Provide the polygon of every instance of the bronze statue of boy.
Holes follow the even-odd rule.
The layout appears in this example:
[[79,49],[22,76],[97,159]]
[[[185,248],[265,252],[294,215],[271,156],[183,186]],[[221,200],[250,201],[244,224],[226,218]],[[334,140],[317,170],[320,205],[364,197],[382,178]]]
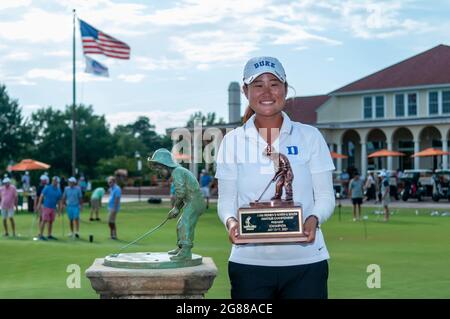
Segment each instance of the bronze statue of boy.
[[183,260],[192,258],[192,254],[191,250],[193,246],[195,228],[199,217],[206,210],[206,204],[200,190],[199,184],[197,180],[191,172],[178,164],[173,158],[171,152],[166,149],[157,149],[154,153],[151,159],[149,159],[149,165],[156,169],[164,176],[172,175],[175,191],[175,202],[174,206],[170,211],[168,215],[168,219],[175,218],[183,211],[181,216],[178,221],[177,226],[177,248],[168,252],[172,256],[170,260]]
[[275,175],[272,180],[272,182],[277,181],[276,186],[276,190],[275,195],[270,199],[275,200],[281,200],[283,186],[285,190],[285,201],[293,201],[293,196],[292,183],[294,176],[290,164],[289,160],[286,155],[280,153],[274,152],[273,148],[269,144],[264,153],[264,155],[270,158],[274,162],[275,168]]

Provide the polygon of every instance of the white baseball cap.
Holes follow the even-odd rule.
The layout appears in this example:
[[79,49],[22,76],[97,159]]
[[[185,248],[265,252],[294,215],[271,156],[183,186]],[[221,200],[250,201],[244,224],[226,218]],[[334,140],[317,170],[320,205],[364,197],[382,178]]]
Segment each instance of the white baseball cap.
[[246,64],[244,68],[243,77],[243,81],[245,84],[249,84],[253,82],[258,76],[264,73],[270,73],[276,76],[282,83],[286,83],[286,74],[284,69],[280,61],[273,57],[266,57],[256,57],[249,60]]
[[43,180],[48,181],[49,181],[49,179],[47,175],[41,175],[40,178],[41,181],[45,181]]
[[3,184],[10,183],[10,179],[7,177],[3,179],[2,182]]
[[68,180],[68,182],[71,182],[76,183],[77,181],[75,177],[70,177]]

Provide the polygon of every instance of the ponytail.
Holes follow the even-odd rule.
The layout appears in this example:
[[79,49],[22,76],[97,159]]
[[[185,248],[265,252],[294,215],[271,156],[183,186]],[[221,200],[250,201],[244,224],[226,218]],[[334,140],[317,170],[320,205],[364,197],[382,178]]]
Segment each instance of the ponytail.
[[255,113],[253,109],[249,106],[247,106],[247,108],[244,114],[243,119],[243,124],[245,124],[254,113]]

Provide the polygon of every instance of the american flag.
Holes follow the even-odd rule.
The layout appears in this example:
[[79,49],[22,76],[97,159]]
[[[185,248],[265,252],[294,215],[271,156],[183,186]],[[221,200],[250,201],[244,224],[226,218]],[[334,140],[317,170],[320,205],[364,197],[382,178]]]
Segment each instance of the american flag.
[[127,44],[116,39],[106,34],[101,31],[96,29],[87,23],[79,19],[84,54],[102,54],[112,58],[125,59],[130,59],[130,48]]

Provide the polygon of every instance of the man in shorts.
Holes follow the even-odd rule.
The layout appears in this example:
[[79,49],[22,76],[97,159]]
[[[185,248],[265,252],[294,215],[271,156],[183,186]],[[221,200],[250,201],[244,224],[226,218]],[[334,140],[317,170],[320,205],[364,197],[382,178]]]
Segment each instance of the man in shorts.
[[114,177],[110,176],[108,179],[108,184],[110,188],[110,194],[108,206],[109,212],[109,216],[108,221],[110,229],[111,239],[115,240],[117,239],[116,222],[116,217],[120,209],[121,192],[121,188],[117,185]]
[[10,178],[4,178],[2,182],[4,186],[0,190],[0,203],[4,229],[5,231],[4,236],[9,236],[8,229],[7,220],[9,219],[11,224],[12,232],[13,237],[15,237],[15,233],[14,210],[18,203],[18,197],[16,189],[14,185],[11,185]]
[[75,238],[79,238],[79,227],[80,211],[82,207],[82,195],[80,187],[76,185],[77,181],[75,177],[70,177],[68,181],[69,185],[65,187],[62,199],[62,206],[65,205],[70,223],[70,228],[71,232],[68,236],[74,236]]
[[360,176],[358,172],[355,172],[355,174],[352,180],[350,181],[349,186],[349,195],[352,201],[353,207],[353,221],[359,221],[361,218],[361,206],[363,199],[363,187],[364,183]]
[[[37,206],[37,211],[41,211],[40,232],[38,238],[40,240],[54,240],[58,239],[52,235],[52,227],[55,217],[57,206],[59,206],[62,195],[61,191],[59,187],[59,178],[56,176],[54,176],[50,185],[45,186],[39,198]],[[48,237],[43,236],[44,229],[46,224],[48,225]],[[58,211],[62,211],[59,208]]]
[[384,211],[384,220],[386,223],[389,219],[389,214],[390,194],[389,174],[384,171],[380,173],[380,177],[382,178],[381,183],[381,201]]
[[212,182],[212,178],[211,177],[205,169],[203,169],[201,173],[199,182],[200,186],[200,190],[203,196],[206,200],[206,207],[208,210],[209,206],[210,190],[210,186]]
[[[101,202],[103,197],[105,193],[105,189],[102,187],[97,187],[93,192],[91,196],[91,204],[90,221],[100,221],[99,214],[99,210],[101,206]],[[94,212],[95,214],[95,220],[94,217]]]

